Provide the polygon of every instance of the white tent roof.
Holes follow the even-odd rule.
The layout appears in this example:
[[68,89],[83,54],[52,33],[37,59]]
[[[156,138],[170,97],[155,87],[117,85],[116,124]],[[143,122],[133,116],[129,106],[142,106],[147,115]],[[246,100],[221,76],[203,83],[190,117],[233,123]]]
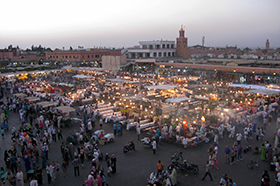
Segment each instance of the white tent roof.
[[21,98],[28,96],[27,95],[23,93],[14,93],[16,94],[12,94],[15,96]]
[[60,107],[56,107],[55,109],[59,110],[63,113],[67,113],[76,111],[75,110],[75,109],[69,106],[58,106]]
[[83,78],[81,79],[87,78],[91,78],[91,76],[81,75],[76,75],[72,77],[77,78]]
[[189,100],[191,99],[187,97],[179,97],[177,98],[171,98],[166,100],[166,102],[174,103],[178,103]]
[[44,108],[51,106],[55,106],[59,104],[56,102],[44,101],[42,102],[38,102],[37,104],[42,106]]
[[156,85],[154,86],[145,86],[145,88],[152,89],[161,89],[166,90],[177,87],[179,86],[175,85]]
[[40,98],[38,97],[26,97],[24,98],[30,102],[39,101],[40,101]]
[[256,93],[268,95],[278,94],[280,93],[280,89],[265,88],[267,87],[263,85],[244,84],[232,84],[227,86],[232,87],[237,87],[251,89],[255,89],[253,90],[243,92],[246,93]]

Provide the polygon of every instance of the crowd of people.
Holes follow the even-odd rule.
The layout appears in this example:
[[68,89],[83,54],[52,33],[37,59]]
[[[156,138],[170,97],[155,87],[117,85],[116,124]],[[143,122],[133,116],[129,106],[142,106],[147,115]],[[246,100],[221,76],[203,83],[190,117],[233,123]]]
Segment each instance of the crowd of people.
[[[1,184],[15,185],[22,185],[23,181],[29,180],[30,185],[34,186],[49,183],[55,183],[61,171],[66,178],[69,166],[73,167],[75,176],[80,176],[80,168],[85,168],[85,160],[90,160],[91,166],[84,183],[89,186],[106,185],[106,179],[116,173],[117,160],[114,154],[104,156],[99,147],[99,141],[104,140],[103,122],[112,123],[112,130],[115,136],[122,136],[123,125],[130,122],[131,117],[136,123],[136,131],[139,141],[141,133],[140,119],[128,116],[127,113],[122,114],[125,122],[119,122],[119,115],[113,115],[103,119],[100,113],[98,104],[91,104],[78,110],[77,117],[82,118],[78,129],[68,134],[63,133],[60,123],[60,119],[63,113],[50,107],[46,109],[41,107],[34,102],[30,102],[22,97],[16,97],[13,93],[22,92],[29,96],[39,96],[34,90],[31,83],[23,81],[12,81],[2,80],[0,89],[1,105],[1,124],[8,124],[11,116],[18,117],[19,126],[9,128],[1,127],[2,139],[7,141],[6,130],[11,130],[11,147],[4,151],[4,158],[5,166],[1,167]],[[192,144],[203,142],[207,143],[211,142],[207,154],[206,172],[202,180],[209,176],[212,181],[211,171],[219,168],[217,159],[219,147],[223,149],[225,163],[233,166],[243,161],[243,157],[248,149],[251,141],[257,141],[261,144],[253,150],[260,155],[262,161],[273,162],[276,171],[275,178],[280,180],[279,155],[272,147],[272,143],[264,139],[266,131],[276,120],[279,110],[260,102],[256,110],[243,108],[247,112],[238,117],[226,116],[214,124],[207,121],[200,121],[196,123],[184,123],[181,117],[177,123],[172,120],[164,123],[162,116],[154,114],[156,118],[154,125],[150,131],[153,139],[151,145],[154,155],[161,140],[170,140],[187,148]],[[177,185],[177,173],[176,169],[167,170],[160,160],[157,164],[157,172],[151,172],[149,184],[164,185]],[[80,80],[73,79],[69,74],[59,74],[43,76],[35,80],[50,80],[56,83],[65,82],[74,84],[77,88],[82,88],[86,90],[78,96],[82,99],[88,98],[92,92],[88,89],[89,83],[82,84]],[[40,97],[41,99],[55,102],[59,105],[71,105],[70,96],[66,94],[62,95],[48,95]],[[52,149],[52,143],[61,142],[60,150],[62,159],[50,160],[49,155]],[[107,96],[112,97],[120,90],[115,88],[107,88],[97,83],[95,89]],[[225,174],[220,181],[220,185],[237,185]],[[268,172],[264,170],[263,185],[267,185],[270,181]],[[228,144],[224,149],[219,144],[219,140],[228,140]],[[270,98],[269,103],[278,103],[280,98],[276,96]],[[99,161],[106,160],[106,167],[102,167]],[[43,180],[43,170],[46,170],[47,180]],[[140,92],[136,91],[130,90],[131,95]],[[262,117],[262,122],[255,122]],[[100,132],[96,133],[97,128]]]

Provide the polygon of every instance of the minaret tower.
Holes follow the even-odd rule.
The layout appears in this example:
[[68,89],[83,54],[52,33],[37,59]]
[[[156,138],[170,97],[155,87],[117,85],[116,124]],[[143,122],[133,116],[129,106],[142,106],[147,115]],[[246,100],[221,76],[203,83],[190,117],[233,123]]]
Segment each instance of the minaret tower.
[[266,44],[266,49],[269,49],[270,48],[270,44],[269,39],[267,39]]
[[184,34],[185,32],[182,26],[181,29],[179,31],[179,36],[180,37],[176,38],[176,44],[177,50],[176,48],[177,56],[179,56],[185,58],[186,58],[190,57],[188,55],[188,38],[185,38]]

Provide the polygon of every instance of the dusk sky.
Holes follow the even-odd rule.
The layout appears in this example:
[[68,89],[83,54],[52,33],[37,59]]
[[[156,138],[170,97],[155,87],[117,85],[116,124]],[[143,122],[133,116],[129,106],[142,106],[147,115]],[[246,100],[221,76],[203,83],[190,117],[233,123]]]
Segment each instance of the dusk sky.
[[139,41],[160,40],[160,39],[175,41],[179,34],[178,32],[182,24],[185,30],[185,36],[188,37],[188,45],[190,46],[202,43],[202,37],[205,36],[205,46],[219,46],[256,47],[265,48],[265,41],[269,38],[271,47],[280,47],[280,0],[161,0],[143,0],[139,1],[127,0],[105,0],[101,1],[89,0],[74,1],[72,0],[51,0],[45,1],[31,0],[21,1],[23,0],[3,1],[1,3],[0,49],[6,47],[11,44],[15,46],[18,45],[23,49],[30,48],[32,44],[37,46],[40,44],[45,47],[69,49],[70,45],[74,48],[81,46],[88,48],[100,46],[104,47],[131,47],[139,44]]

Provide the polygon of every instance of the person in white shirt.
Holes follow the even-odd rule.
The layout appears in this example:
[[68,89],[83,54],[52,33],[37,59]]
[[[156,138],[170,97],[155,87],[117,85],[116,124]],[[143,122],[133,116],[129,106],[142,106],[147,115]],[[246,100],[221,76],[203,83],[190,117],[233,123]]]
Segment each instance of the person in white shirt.
[[238,133],[236,135],[237,140],[237,144],[240,145],[241,143],[242,135],[239,130]]
[[155,140],[153,140],[152,146],[154,156],[156,152],[157,145]]
[[218,143],[219,138],[217,134],[215,134],[214,138],[214,142],[217,146],[219,142]]
[[188,141],[187,138],[183,138],[183,141],[182,142],[184,146],[184,148],[187,148]]
[[44,118],[42,114],[39,118],[40,122],[43,122],[44,120]]
[[31,179],[30,177],[31,182],[30,180],[30,186],[38,186],[38,183],[36,179],[35,180],[35,176],[31,181]]
[[230,135],[231,129],[232,128],[230,124],[228,124],[227,127],[228,137]]
[[169,127],[169,131],[168,132],[169,134],[172,133],[173,129],[171,124]]
[[278,172],[275,177],[276,181],[277,181],[277,185],[280,185],[280,172]]
[[92,124],[90,120],[87,125],[87,128],[90,132],[92,129]]

